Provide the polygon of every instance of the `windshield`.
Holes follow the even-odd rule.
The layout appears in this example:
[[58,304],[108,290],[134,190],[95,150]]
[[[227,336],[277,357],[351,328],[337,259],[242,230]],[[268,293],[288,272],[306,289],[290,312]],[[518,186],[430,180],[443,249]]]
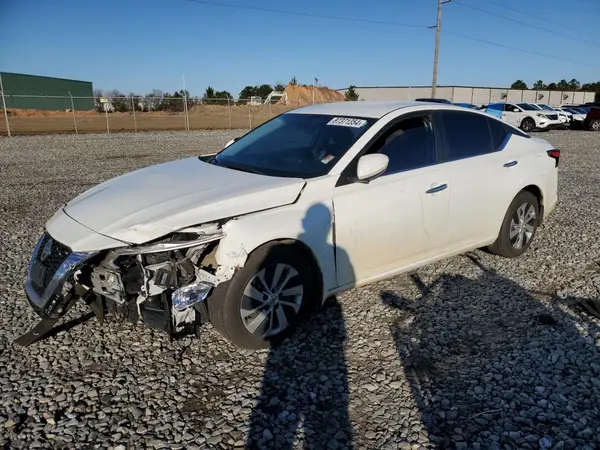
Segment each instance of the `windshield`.
[[313,114],[302,114],[289,113],[281,115],[250,132],[226,148],[213,159],[212,163],[224,167],[266,175],[276,176],[309,178],[327,174],[330,170],[348,150],[372,125],[377,119]]
[[539,108],[538,108],[533,105],[525,103],[519,103],[518,106],[523,109],[529,111],[536,111],[541,109]]
[[554,111],[554,109],[547,105],[541,104],[539,105],[543,110]]
[[574,114],[584,114],[586,113],[582,110],[578,108],[565,108],[565,110]]

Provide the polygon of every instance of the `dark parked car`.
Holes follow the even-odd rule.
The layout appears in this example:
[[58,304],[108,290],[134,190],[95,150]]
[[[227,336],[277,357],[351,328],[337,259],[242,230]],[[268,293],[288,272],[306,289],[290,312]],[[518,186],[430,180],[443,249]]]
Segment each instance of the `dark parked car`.
[[588,111],[584,124],[585,129],[592,131],[600,131],[600,108],[593,108]]
[[460,103],[454,103],[454,105],[455,105],[471,109],[479,109],[481,108],[476,105],[468,103],[464,103],[458,102]]
[[453,104],[449,100],[436,98],[418,98],[414,101],[423,102],[432,102],[436,103]]

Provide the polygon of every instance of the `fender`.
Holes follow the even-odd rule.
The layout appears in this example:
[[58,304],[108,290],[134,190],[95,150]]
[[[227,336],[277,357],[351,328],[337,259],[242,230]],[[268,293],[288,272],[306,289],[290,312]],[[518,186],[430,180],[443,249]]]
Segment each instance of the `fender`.
[[302,242],[310,249],[322,274],[324,294],[336,288],[334,226],[332,195],[337,176],[328,176],[309,181],[297,201],[293,204],[235,218],[222,226],[226,236],[220,241],[215,257],[217,263],[222,274],[231,277],[237,268],[243,267],[250,253],[263,244],[273,241],[290,239]]

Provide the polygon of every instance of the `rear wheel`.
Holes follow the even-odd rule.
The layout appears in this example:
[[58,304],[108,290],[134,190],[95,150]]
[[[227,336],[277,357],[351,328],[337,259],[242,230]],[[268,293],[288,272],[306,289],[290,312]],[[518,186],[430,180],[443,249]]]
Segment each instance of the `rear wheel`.
[[208,302],[210,321],[219,332],[238,347],[252,349],[266,348],[282,340],[306,317],[307,313],[318,305],[321,294],[313,266],[306,256],[294,244],[275,243],[266,245],[254,251],[242,269],[237,272],[231,280],[218,286]]
[[592,131],[600,131],[600,119],[594,119],[596,120],[592,120],[589,124],[589,129]]
[[498,236],[495,242],[488,248],[490,252],[508,258],[514,258],[523,254],[529,247],[536,233],[539,222],[539,214],[540,208],[538,199],[531,192],[525,191],[521,191],[514,199],[509,207],[504,219]]
[[535,128],[535,121],[531,118],[527,117],[522,121],[521,125],[521,129],[525,132],[530,132],[534,130]]

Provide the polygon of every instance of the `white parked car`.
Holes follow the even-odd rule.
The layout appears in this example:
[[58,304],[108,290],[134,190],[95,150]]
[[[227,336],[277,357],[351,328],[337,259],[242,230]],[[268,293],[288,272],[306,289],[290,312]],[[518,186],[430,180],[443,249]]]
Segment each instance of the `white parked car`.
[[500,102],[488,104],[483,110],[489,114],[499,118],[512,125],[520,128],[527,133],[536,130],[548,130],[556,128],[562,128],[564,125],[559,119],[557,112],[542,111],[539,107],[526,103],[511,103]]
[[207,320],[227,338],[242,348],[263,348],[286,335],[304,316],[333,294],[399,274],[482,246],[503,257],[519,257],[530,245],[539,225],[557,204],[557,180],[560,151],[544,140],[535,138],[483,112],[445,104],[421,103],[338,102],[300,108],[284,113],[231,142],[217,155],[187,158],[143,168],[105,182],[79,195],[54,214],[34,250],[27,274],[26,292],[31,305],[45,320],[18,341],[24,346],[38,339],[77,299],[83,299],[101,319],[106,309],[121,311],[132,320],[172,333],[191,331]]
[[587,116],[586,112],[576,107],[559,107],[554,109],[556,109],[565,113],[570,114],[571,120],[571,125],[579,128],[583,128],[585,120]]
[[536,103],[532,105],[538,108],[539,110],[551,113],[555,111],[558,115],[560,121],[566,126],[570,125],[571,119],[571,114],[563,111],[558,108],[552,107],[546,104]]

